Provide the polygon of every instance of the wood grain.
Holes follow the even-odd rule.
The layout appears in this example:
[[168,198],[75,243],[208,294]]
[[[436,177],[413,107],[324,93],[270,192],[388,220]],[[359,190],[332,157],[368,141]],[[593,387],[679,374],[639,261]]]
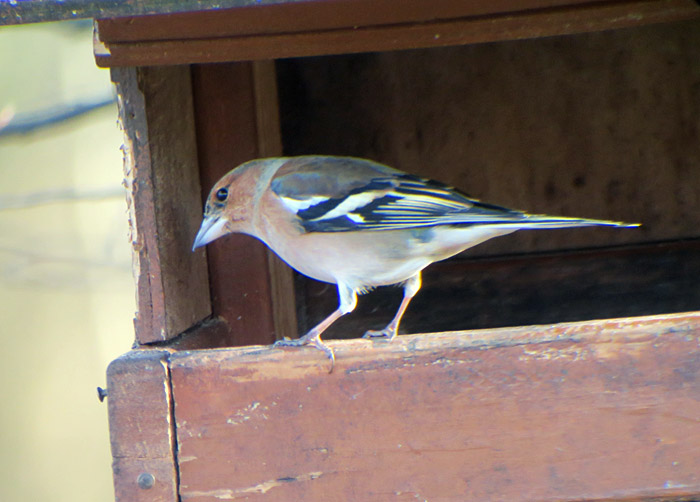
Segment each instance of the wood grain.
[[[168,353],[163,351],[134,351],[111,362],[107,372],[109,418],[116,502],[172,502],[177,500],[178,486],[174,430],[171,414],[170,378],[167,363]],[[146,489],[139,487],[138,480],[140,475],[151,475],[154,479],[153,487]]]
[[[175,35],[165,40],[104,43],[95,43],[95,56],[98,65],[103,67],[239,61],[378,51],[385,51],[458,45],[559,35],[612,29],[693,18],[700,15],[700,7],[691,0],[644,0],[640,1],[602,3],[591,8],[578,6],[507,13],[490,16],[478,16],[446,20],[355,28],[356,27],[288,33],[269,33],[265,31],[251,35],[188,39],[184,40]],[[161,23],[166,24],[169,19],[163,18]],[[267,24],[262,23],[263,31]]]
[[162,321],[159,326],[156,317],[162,320],[163,305],[162,300],[163,293],[158,280],[151,283],[149,270],[152,265],[154,270],[153,275],[157,277],[159,267],[156,259],[152,264],[150,258],[156,254],[154,213],[153,206],[153,189],[150,175],[151,163],[148,142],[148,129],[143,96],[138,87],[137,72],[136,68],[120,69],[111,69],[111,77],[116,86],[118,98],[120,125],[124,133],[124,142],[122,148],[124,156],[124,181],[129,222],[129,239],[132,245],[132,267],[136,288],[136,311],[134,321],[137,342],[163,339],[153,333],[159,332],[163,325]]
[[129,69],[112,72],[119,96],[120,118],[124,131],[125,181],[130,218],[131,239],[134,250],[134,272],[137,284],[136,340],[143,344],[171,339],[211,313],[205,254],[191,252],[192,241],[201,220],[201,202],[195,139],[189,67]]
[[697,425],[700,408],[700,316],[692,314],[483,331],[404,336],[389,344],[361,340],[330,342],[337,354],[336,370],[329,376],[327,358],[314,348],[287,350],[260,347],[176,353],[170,359],[179,455],[180,497],[193,501],[238,500],[374,500],[491,500],[495,501],[625,499],[689,497],[700,493],[700,431]]
[[194,124],[194,113],[192,101],[191,74],[187,66],[163,68],[147,68],[140,70],[149,127],[149,142],[153,174],[154,204],[156,224],[155,232],[159,248],[159,257],[166,309],[165,326],[167,338],[174,337],[211,313],[206,260],[202,253],[192,253],[192,244],[201,221],[202,208]]

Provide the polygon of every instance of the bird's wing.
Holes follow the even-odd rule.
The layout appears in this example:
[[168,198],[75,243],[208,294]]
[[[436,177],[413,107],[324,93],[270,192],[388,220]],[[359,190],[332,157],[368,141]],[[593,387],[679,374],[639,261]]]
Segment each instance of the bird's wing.
[[292,159],[296,164],[283,166],[271,181],[271,188],[287,209],[295,214],[306,232],[318,232],[370,231],[405,229],[439,225],[499,224],[521,222],[531,217],[522,212],[480,202],[452,188],[438,182],[406,174],[383,165],[360,159],[336,157],[302,157]]

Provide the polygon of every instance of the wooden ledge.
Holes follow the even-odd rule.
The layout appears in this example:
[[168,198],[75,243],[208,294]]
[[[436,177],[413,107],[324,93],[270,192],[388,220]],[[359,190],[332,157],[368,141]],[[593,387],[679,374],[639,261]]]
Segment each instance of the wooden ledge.
[[[264,347],[172,352],[166,357],[176,443],[178,494],[184,500],[253,500],[264,493],[268,500],[593,500],[691,497],[700,493],[700,427],[700,313],[504,329],[403,336],[389,344],[358,340],[328,342],[337,354],[336,370],[329,375],[326,356],[314,349],[275,349]],[[112,423],[113,443],[131,439]],[[149,402],[138,397],[141,407]],[[165,409],[155,401],[154,409]]]
[[[484,350],[503,347],[542,345],[541,350],[552,352],[552,342],[578,344],[581,348],[590,351],[604,344],[613,344],[624,352],[631,344],[660,342],[659,337],[670,333],[695,335],[700,334],[700,313],[682,313],[678,314],[603,320],[535,326],[508,327],[495,329],[404,335],[398,337],[391,342],[359,338],[347,340],[329,340],[324,343],[333,348],[336,355],[335,373],[354,373],[369,368],[389,370],[410,365],[415,357],[427,358],[472,349]],[[327,374],[331,365],[324,353],[312,347],[294,348],[275,348],[271,346],[247,346],[243,347],[193,351],[179,350],[174,352],[170,363],[175,366],[204,365],[234,365],[248,368],[251,373],[250,378],[278,378],[289,379],[307,376]],[[540,349],[530,347],[534,352]]]
[[413,0],[397,9],[395,0],[337,0],[333,2],[301,2],[284,5],[198,12],[193,14],[175,14],[98,20],[94,48],[97,65],[104,67],[187,64],[271,59],[437,47],[572,34],[621,28],[696,18],[700,13],[700,7],[692,0],[651,0],[605,1],[594,0],[550,1],[463,2],[447,0],[435,5],[435,1]]

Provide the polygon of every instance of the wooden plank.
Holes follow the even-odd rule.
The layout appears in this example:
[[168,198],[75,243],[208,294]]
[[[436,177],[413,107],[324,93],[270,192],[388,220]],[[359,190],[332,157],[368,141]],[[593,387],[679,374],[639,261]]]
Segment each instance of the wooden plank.
[[[277,118],[276,91],[273,66],[256,68],[252,63],[194,66],[193,79],[202,185],[204,190],[201,196],[206,197],[212,185],[227,172],[239,164],[262,155],[277,156],[281,149]],[[207,246],[211,280],[212,306],[214,314],[224,319],[229,324],[230,345],[247,345],[272,342],[279,336],[296,335],[294,296],[290,272],[278,264],[262,243],[246,235],[232,235]]]
[[[410,305],[401,325],[401,333],[411,333],[490,328],[607,318],[663,314],[700,310],[700,240],[684,242],[606,249],[469,259],[465,257],[432,265],[423,272],[423,286]],[[338,320],[324,334],[324,338],[359,337],[369,329],[382,329],[387,325],[398,308],[402,295],[401,288],[381,288],[360,297],[356,311]],[[298,295],[301,311],[299,333],[305,333],[337,308],[337,294],[335,286],[310,280],[300,280]]]
[[172,502],[177,500],[177,468],[175,460],[175,438],[171,413],[171,397],[167,359],[168,353],[163,351],[133,351],[112,362],[107,371],[109,418],[116,502]]
[[151,153],[152,181],[159,263],[165,298],[165,338],[171,338],[211,314],[206,259],[203,253],[191,253],[192,243],[201,222],[202,211],[192,98],[191,75],[189,68],[185,67],[145,68],[140,71],[149,129],[148,140]]
[[[250,69],[249,65],[211,65],[193,67],[193,86],[202,193],[201,198],[205,199],[211,187],[223,175],[238,164],[255,157],[257,153],[257,142],[255,126],[255,110]],[[229,325],[229,345],[260,343],[269,343],[274,340],[269,283],[267,272],[267,254],[263,244],[245,235],[234,235],[214,242],[206,247],[210,276],[212,308],[214,315],[226,319]],[[248,336],[245,340],[237,338],[241,335]]]
[[[152,333],[159,330],[154,324],[155,318],[162,319],[163,304],[158,301],[163,295],[157,280],[151,285],[149,269],[151,265],[149,250],[155,249],[154,232],[155,227],[152,195],[153,191],[149,173],[151,162],[147,139],[148,131],[143,95],[138,87],[137,69],[130,69],[112,69],[111,77],[116,86],[118,97],[120,125],[124,133],[123,153],[127,208],[129,216],[129,239],[132,244],[132,265],[136,288],[136,310],[134,322],[137,340],[146,341],[153,338]],[[153,263],[154,270],[158,270],[157,263]]]
[[119,96],[120,118],[124,131],[125,181],[130,218],[131,239],[134,251],[134,272],[137,284],[136,338],[138,343],[144,344],[173,338],[211,313],[205,254],[191,252],[191,243],[201,220],[201,204],[193,118],[190,73],[187,67],[145,68],[114,71],[112,77],[116,84]]
[[99,20],[100,39],[105,43],[207,38],[216,38],[247,35],[265,35],[351,28],[356,29],[372,26],[427,22],[472,16],[483,16],[557,7],[601,4],[604,0],[471,0],[466,2],[459,0],[401,0],[400,7],[396,0],[336,0],[331,2],[323,1],[278,4],[263,6],[254,6],[224,10],[193,12],[163,16],[124,17]]
[[352,28],[266,35],[250,35],[230,37],[118,43],[104,43],[98,40],[94,47],[97,64],[103,67],[115,66],[180,64],[184,62],[205,63],[227,61],[239,61],[378,51],[384,51],[447,46],[559,35],[605,30],[692,18],[700,15],[700,7],[692,0],[644,0],[640,1],[607,3],[595,8],[571,7],[448,20],[400,25],[372,26],[361,29]]
[[327,500],[621,500],[689,498],[700,494],[700,427],[700,314],[691,314],[483,331],[404,336],[389,344],[360,340],[330,342],[337,355],[336,370],[329,375],[327,357],[313,348],[286,350],[259,347],[174,354],[170,360],[179,451],[180,497],[192,501],[237,500]]

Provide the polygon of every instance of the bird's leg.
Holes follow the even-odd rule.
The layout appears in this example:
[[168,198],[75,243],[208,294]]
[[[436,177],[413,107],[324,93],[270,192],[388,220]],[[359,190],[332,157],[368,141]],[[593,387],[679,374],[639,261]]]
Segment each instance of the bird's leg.
[[389,342],[397,335],[400,322],[410,302],[421,287],[421,273],[419,272],[403,283],[404,293],[402,301],[395,316],[389,324],[383,330],[368,330],[363,337],[366,338],[387,338]]
[[331,361],[331,372],[333,371],[335,356],[333,350],[321,340],[321,334],[340,317],[354,310],[357,303],[357,292],[344,284],[338,283],[339,305],[337,309],[303,336],[297,339],[285,339],[279,340],[274,343],[274,347],[285,346],[297,346],[310,345],[322,351],[328,356]]

